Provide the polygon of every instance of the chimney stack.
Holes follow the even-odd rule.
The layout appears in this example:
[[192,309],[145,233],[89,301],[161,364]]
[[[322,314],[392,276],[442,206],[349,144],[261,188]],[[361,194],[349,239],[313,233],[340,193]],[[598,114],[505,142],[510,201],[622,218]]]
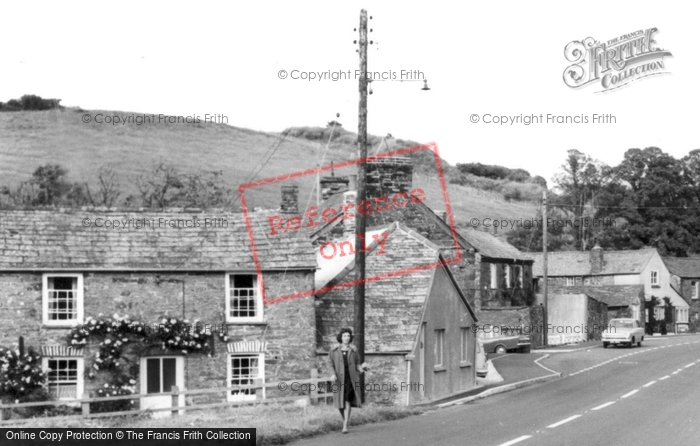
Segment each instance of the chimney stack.
[[597,239],[595,241],[595,246],[591,249],[590,254],[591,274],[598,274],[602,272],[604,264],[603,249],[599,245]]
[[290,186],[282,186],[281,189],[282,194],[281,211],[284,213],[297,214],[299,213],[298,206],[298,186],[294,185]]
[[403,192],[409,193],[412,188],[412,177],[413,169],[411,157],[387,157],[368,161],[366,166],[367,172],[366,194],[368,199],[384,196],[390,196],[396,193]]

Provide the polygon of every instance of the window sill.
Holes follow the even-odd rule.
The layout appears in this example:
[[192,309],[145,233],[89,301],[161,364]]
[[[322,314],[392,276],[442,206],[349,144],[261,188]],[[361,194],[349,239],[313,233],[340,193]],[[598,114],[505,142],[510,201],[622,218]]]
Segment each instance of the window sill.
[[651,287],[654,288],[660,288],[662,287],[658,284],[652,284]]
[[468,362],[460,362],[460,368],[463,368],[472,367],[472,363]]
[[223,323],[228,326],[249,326],[251,325],[264,326],[268,325],[268,322],[264,321],[236,321],[234,322],[230,321]]
[[440,372],[445,371],[448,369],[444,366],[435,366],[434,368],[434,372]]
[[[75,327],[76,325],[76,324],[64,325],[52,325],[42,324],[41,328],[44,329],[56,329],[69,330]],[[83,325],[82,323],[78,323],[77,326],[79,327]]]

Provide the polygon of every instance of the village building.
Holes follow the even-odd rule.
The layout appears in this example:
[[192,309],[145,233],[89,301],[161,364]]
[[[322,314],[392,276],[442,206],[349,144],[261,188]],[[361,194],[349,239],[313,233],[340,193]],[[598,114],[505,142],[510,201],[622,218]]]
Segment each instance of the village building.
[[689,330],[693,332],[700,332],[700,257],[687,257],[683,258],[667,257],[662,258],[671,275],[671,285],[683,298],[689,306]]
[[[73,326],[85,324],[100,316],[126,318],[151,326],[171,319],[186,320],[212,334],[213,349],[209,355],[188,353],[159,344],[134,346],[133,357],[123,359],[137,365],[135,392],[159,393],[169,391],[172,384],[189,390],[309,378],[315,365],[316,320],[313,294],[270,304],[262,299],[313,290],[316,258],[308,238],[292,233],[268,238],[260,229],[267,220],[260,214],[251,214],[257,260],[260,266],[258,271],[244,215],[224,212],[140,211],[94,210],[0,210],[0,346],[15,347],[21,335],[26,345],[40,349],[48,376],[48,387],[56,398],[79,398],[103,386],[105,375],[96,371],[94,380],[87,378],[95,366],[95,343],[72,345],[67,338]],[[187,404],[211,401],[263,398],[260,388],[189,397]],[[170,407],[169,397],[145,398],[141,407]]]
[[[589,251],[562,251],[548,253],[548,293],[557,294],[586,294],[607,304],[609,317],[623,316],[638,319],[642,325],[649,320],[645,307],[645,301],[649,301],[653,296],[659,299],[659,304],[654,309],[654,317],[657,321],[665,319],[665,303],[664,298],[668,298],[669,303],[675,310],[673,316],[673,329],[679,333],[688,330],[688,304],[671,285],[670,273],[656,249],[650,248],[637,250],[606,251],[597,245]],[[542,253],[532,254],[534,261],[533,274],[536,290],[542,292],[543,268]]]
[[[431,204],[439,209],[445,209],[447,205],[443,201],[432,199],[422,190],[413,186],[411,158],[402,157],[387,157],[367,162],[367,199],[373,210],[365,216],[367,231],[382,229],[395,222],[414,231],[437,246],[462,292],[476,313],[481,325],[488,327],[506,321],[510,327],[519,326],[526,327],[531,335],[531,342],[536,346],[542,345],[541,331],[529,330],[530,326],[542,323],[542,309],[533,307],[535,297],[532,285],[532,258],[490,232],[453,228],[445,211],[431,208]],[[314,245],[319,249],[327,242],[351,237],[355,234],[354,209],[347,205],[356,201],[356,179],[354,175],[324,177],[320,181],[324,201],[316,212],[321,213],[327,209],[337,210],[334,219],[309,229],[309,233]]]
[[[477,321],[475,315],[440,252],[439,247],[421,235],[400,223],[395,222],[386,228],[367,233],[368,238],[378,235],[368,246],[366,255],[365,324],[365,360],[371,368],[365,379],[365,394],[368,401],[395,404],[413,404],[434,401],[467,391],[476,385],[475,357],[476,335],[472,328]],[[336,336],[341,328],[354,326],[354,255],[338,256],[329,259],[318,253],[319,270],[316,276],[316,320],[319,363],[323,375],[331,374],[326,359],[330,348],[337,343]]]

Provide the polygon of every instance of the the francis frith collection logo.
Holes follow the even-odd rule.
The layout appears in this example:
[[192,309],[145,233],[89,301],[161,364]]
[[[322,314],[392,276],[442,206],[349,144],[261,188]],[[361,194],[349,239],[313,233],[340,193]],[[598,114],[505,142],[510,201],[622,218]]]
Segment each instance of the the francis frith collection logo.
[[571,88],[578,88],[598,82],[602,88],[599,92],[611,91],[627,85],[636,80],[661,74],[667,74],[664,60],[664,56],[672,56],[671,52],[658,47],[654,38],[657,28],[651,28],[643,30],[638,30],[601,43],[590,36],[582,41],[571,41],[565,48],[565,56],[568,61],[573,63],[563,73],[564,82]]

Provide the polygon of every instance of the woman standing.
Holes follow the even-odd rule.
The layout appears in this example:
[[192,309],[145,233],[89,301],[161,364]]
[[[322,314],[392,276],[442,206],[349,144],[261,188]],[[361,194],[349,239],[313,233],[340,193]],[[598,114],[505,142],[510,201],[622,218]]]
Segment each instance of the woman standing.
[[343,429],[344,434],[348,432],[348,424],[350,419],[351,407],[361,407],[360,374],[370,369],[366,363],[359,364],[359,355],[355,346],[351,344],[353,339],[352,330],[348,328],[343,328],[336,338],[339,344],[333,347],[329,354],[329,362],[335,374],[332,379],[333,383],[338,383],[335,393],[334,402],[344,420]]

